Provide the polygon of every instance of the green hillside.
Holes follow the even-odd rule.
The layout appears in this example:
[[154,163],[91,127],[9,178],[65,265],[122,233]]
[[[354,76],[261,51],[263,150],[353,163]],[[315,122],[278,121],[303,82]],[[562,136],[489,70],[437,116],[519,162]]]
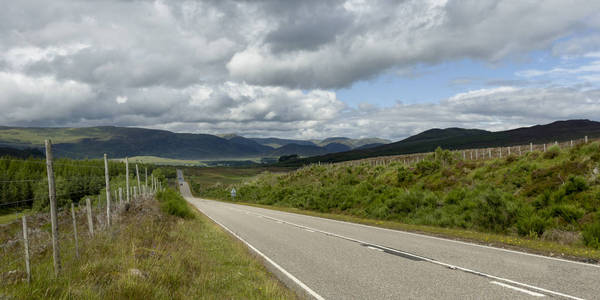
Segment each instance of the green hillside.
[[571,139],[580,139],[585,136],[594,137],[600,137],[600,122],[585,120],[569,120],[567,121],[559,121],[544,125],[539,125],[503,131],[493,132],[476,129],[451,128],[445,129],[431,129],[397,142],[367,149],[361,149],[312,157],[296,161],[290,164],[299,165],[320,162],[338,162],[380,156],[430,152],[439,147],[446,149],[465,149],[520,145],[526,145],[531,142],[537,144],[558,141],[567,141]]
[[[463,161],[458,153],[438,149],[425,160],[413,165],[403,165],[400,161],[387,165],[371,166],[365,163],[353,167],[341,164],[311,165],[283,175],[263,174],[238,186],[238,201],[287,207],[373,219],[498,234],[506,236],[521,236],[530,240],[562,243],[582,250],[572,250],[582,255],[587,247],[600,248],[600,144],[596,142],[562,150],[555,145],[546,152],[535,152],[488,161]],[[205,197],[229,199],[228,186],[199,187],[196,192]]]

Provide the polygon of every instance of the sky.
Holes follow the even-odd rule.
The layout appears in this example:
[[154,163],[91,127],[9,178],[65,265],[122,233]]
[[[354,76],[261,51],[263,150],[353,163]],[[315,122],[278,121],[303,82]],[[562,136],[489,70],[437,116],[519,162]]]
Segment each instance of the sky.
[[252,1],[213,0],[202,1],[66,0],[18,0],[0,9],[0,126],[85,126],[108,125],[145,127],[182,132],[219,134],[232,133],[250,137],[271,137],[313,139],[335,136],[384,138],[398,140],[431,128],[461,127],[500,130],[570,119],[588,119],[600,121],[600,1],[533,0],[529,1],[360,0]]

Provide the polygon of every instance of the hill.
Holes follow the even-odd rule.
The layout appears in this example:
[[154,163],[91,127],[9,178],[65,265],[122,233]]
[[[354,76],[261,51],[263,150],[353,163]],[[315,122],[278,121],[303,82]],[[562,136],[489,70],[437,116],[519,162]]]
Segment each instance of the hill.
[[[170,131],[138,128],[107,126],[80,128],[29,128],[0,126],[0,146],[6,146],[12,148],[36,148],[41,149],[46,138],[52,138],[56,157],[85,158],[97,158],[106,153],[111,157],[138,156],[151,156],[176,159],[192,160],[223,159],[238,159],[269,157],[277,157],[284,155],[296,154],[300,156],[312,156],[350,150],[354,148],[345,143],[329,142],[322,145],[317,145],[310,141],[270,138],[247,138],[233,134],[219,136],[204,134],[174,133]],[[347,139],[356,144],[358,140]]]
[[[600,143],[594,142],[562,148],[553,145],[545,152],[537,151],[487,160],[463,160],[459,153],[439,149],[418,162],[405,164],[401,161],[394,161],[388,164],[314,164],[283,174],[264,173],[236,185],[238,192],[235,201],[305,210],[335,215],[344,221],[347,216],[369,219],[369,224],[378,224],[382,221],[401,222],[401,226],[428,230],[432,232],[461,232],[473,237],[473,232],[498,234],[505,237],[497,239],[518,246],[528,245],[549,252],[564,249],[575,255],[588,256],[592,248],[600,249],[600,216],[599,209],[600,181],[598,177],[598,165],[600,161]],[[229,200],[229,185],[201,186],[193,185],[201,197]],[[479,235],[481,242],[488,244],[490,235]],[[517,131],[524,136],[540,127]],[[562,128],[569,123],[559,123],[557,127]],[[595,250],[594,258],[600,257],[600,252]],[[441,231],[431,227],[449,229]]]
[[431,129],[397,142],[366,149],[360,148],[349,151],[312,157],[296,161],[295,164],[302,164],[319,162],[336,162],[380,156],[405,154],[434,151],[438,146],[447,149],[462,149],[520,145],[525,145],[531,142],[536,143],[548,143],[556,141],[565,141],[571,139],[579,139],[585,136],[594,137],[600,137],[600,122],[585,120],[569,120],[565,121],[557,121],[549,124],[526,127],[503,131],[493,132],[476,129],[451,128],[443,129]]

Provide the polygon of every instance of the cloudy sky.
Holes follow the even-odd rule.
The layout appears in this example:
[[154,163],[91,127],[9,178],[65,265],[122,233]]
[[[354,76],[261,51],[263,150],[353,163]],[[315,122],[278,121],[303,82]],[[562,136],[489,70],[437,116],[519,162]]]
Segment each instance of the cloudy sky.
[[209,0],[205,1],[63,0],[18,0],[4,6],[0,13],[0,125],[23,126],[80,126],[103,125],[137,126],[200,133],[236,133],[248,136],[272,136],[290,138],[320,138],[330,136],[368,137],[375,136],[397,140],[430,128],[462,127],[498,130],[550,122],[561,119],[586,118],[600,121],[600,1],[529,0],[525,1],[364,0],[248,1]]

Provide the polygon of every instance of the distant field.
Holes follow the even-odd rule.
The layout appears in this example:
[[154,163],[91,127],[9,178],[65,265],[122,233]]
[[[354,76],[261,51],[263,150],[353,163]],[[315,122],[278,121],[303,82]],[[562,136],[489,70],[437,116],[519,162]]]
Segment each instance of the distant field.
[[198,160],[185,160],[166,158],[159,157],[153,156],[136,156],[134,157],[130,157],[129,160],[131,162],[141,162],[151,164],[157,164],[180,165],[188,165],[201,166],[205,166],[207,165]]
[[263,172],[267,171],[271,173],[281,173],[294,170],[290,168],[278,167],[249,167],[245,168],[241,167],[214,167],[190,168],[192,167],[183,169],[185,178],[195,187],[200,188],[204,188],[216,185],[216,184],[223,185],[239,184],[243,181],[263,173]]
[[9,129],[0,127],[0,141],[26,145],[43,145],[45,139],[50,138],[52,139],[53,143],[73,143],[85,138],[95,138],[103,140],[110,138],[110,135],[98,128],[16,128],[18,129],[11,128]]

